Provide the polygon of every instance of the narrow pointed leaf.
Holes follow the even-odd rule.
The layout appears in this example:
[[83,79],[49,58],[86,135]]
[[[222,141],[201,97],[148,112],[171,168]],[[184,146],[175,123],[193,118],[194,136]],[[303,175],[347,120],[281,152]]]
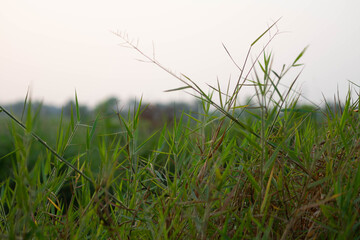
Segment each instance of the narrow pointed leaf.
[[308,46],[304,48],[294,61],[293,64],[293,66],[300,66],[304,64],[296,64],[299,59],[303,56],[308,47]]
[[80,114],[78,100],[77,93],[75,90],[75,95],[76,107],[77,121],[78,122],[80,122]]
[[255,45],[257,41],[258,42],[272,27],[276,25],[281,18],[280,18],[276,21],[264,32],[251,44],[251,46]]
[[193,88],[190,86],[183,86],[185,87],[181,87],[173,89],[166,90],[163,92],[169,92],[178,91],[190,88]]

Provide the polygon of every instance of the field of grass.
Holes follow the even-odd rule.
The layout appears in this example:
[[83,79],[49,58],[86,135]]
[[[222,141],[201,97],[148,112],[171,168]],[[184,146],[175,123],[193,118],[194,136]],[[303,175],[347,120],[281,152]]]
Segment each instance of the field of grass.
[[[55,119],[47,119],[41,112],[41,107],[33,108],[28,98],[24,103],[24,112],[17,116],[4,107],[0,105],[0,145],[1,182],[0,189],[0,239],[11,239],[358,239],[360,230],[360,133],[358,84],[351,84],[355,91],[349,91],[344,102],[337,100],[322,106],[297,104],[300,97],[293,89],[299,74],[285,91],[280,89],[281,82],[289,72],[302,66],[299,62],[305,51],[301,52],[288,66],[279,71],[272,69],[272,57],[264,50],[256,56],[253,66],[246,60],[234,89],[221,90],[220,85],[212,88],[213,92],[209,95],[188,77],[175,75],[140,50],[122,35],[117,35],[123,39],[125,44],[182,82],[185,86],[171,91],[192,90],[200,105],[198,112],[186,112],[160,127],[150,128],[151,124],[144,118],[141,100],[126,113],[115,112],[106,116],[99,114],[84,119],[76,98],[68,117],[62,113]],[[245,84],[253,86],[256,93],[248,103],[239,104],[239,93]],[[255,44],[274,26],[270,26],[251,46]],[[249,71],[242,70],[246,64],[250,65]]]

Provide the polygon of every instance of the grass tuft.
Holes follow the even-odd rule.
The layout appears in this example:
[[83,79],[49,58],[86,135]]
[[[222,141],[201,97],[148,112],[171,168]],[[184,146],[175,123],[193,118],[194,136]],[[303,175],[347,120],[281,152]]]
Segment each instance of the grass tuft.
[[[167,92],[190,90],[198,101],[198,112],[181,112],[159,128],[150,128],[152,122],[145,117],[153,108],[149,105],[145,107],[141,97],[127,112],[111,109],[115,101],[105,102],[90,121],[82,111],[75,91],[75,102],[53,122],[41,115],[41,104],[35,108],[27,93],[20,118],[1,105],[1,133],[6,136],[7,152],[1,151],[0,161],[8,166],[9,171],[0,173],[0,237],[12,239],[314,239],[356,239],[360,230],[360,149],[359,92],[350,89],[344,103],[338,96],[333,103],[325,101],[325,106],[309,105],[299,105],[298,101],[303,96],[296,91],[295,85],[302,71],[301,60],[307,48],[301,51],[288,66],[284,65],[280,70],[274,68],[273,54],[267,52],[267,48],[279,31],[265,39],[266,34],[276,27],[278,20],[251,43],[243,64],[236,63],[225,46],[225,50],[240,72],[234,88],[220,89],[220,84],[203,89],[188,76],[174,74],[152,57],[146,54],[124,34],[114,33],[123,40],[123,45],[137,51],[140,55],[185,85]],[[255,95],[243,103],[239,94],[244,86],[253,86]],[[283,82],[291,71],[299,72],[286,89]],[[262,41],[264,47],[255,55],[253,63],[249,63],[255,45]],[[352,83],[352,87],[358,89],[359,85]]]

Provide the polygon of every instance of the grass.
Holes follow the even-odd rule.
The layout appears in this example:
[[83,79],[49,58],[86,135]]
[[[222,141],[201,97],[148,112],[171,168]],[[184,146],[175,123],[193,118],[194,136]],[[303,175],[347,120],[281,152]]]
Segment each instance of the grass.
[[[31,102],[26,97],[22,116],[18,117],[0,105],[0,109],[10,120],[1,131],[6,127],[12,148],[0,160],[11,159],[10,171],[1,180],[0,222],[1,238],[18,239],[311,239],[356,239],[360,230],[360,147],[359,94],[353,95],[351,90],[342,104],[339,99],[333,104],[327,102],[323,108],[315,105],[303,106],[298,105],[299,96],[294,88],[302,69],[288,88],[283,91],[282,82],[288,73],[302,66],[299,62],[306,49],[297,56],[293,62],[279,71],[274,71],[272,54],[266,54],[266,47],[279,32],[273,33],[251,65],[248,60],[254,46],[276,26],[271,26],[252,43],[244,63],[239,69],[240,75],[233,89],[222,90],[219,85],[211,87],[212,93],[208,94],[186,75],[178,76],[168,70],[156,60],[145,54],[124,35],[117,34],[126,46],[132,48],[148,60],[182,82],[185,86],[168,91],[191,90],[200,103],[201,108],[198,113],[184,113],[170,125],[146,134],[142,127],[142,100],[125,114],[113,113],[117,122],[111,124],[99,114],[93,121],[83,121],[77,98],[68,120],[61,113],[56,131],[42,137],[36,133],[43,120],[39,117],[40,107],[33,110]],[[245,104],[240,104],[239,93],[248,84],[256,90],[253,98]],[[53,139],[48,144],[46,137]]]

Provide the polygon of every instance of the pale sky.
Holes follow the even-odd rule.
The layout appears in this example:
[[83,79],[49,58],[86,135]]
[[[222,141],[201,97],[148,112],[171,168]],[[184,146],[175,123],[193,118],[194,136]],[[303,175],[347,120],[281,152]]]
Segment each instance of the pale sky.
[[[164,90],[180,87],[181,83],[154,65],[137,61],[143,58],[133,50],[119,46],[122,40],[110,32],[126,32],[131,39],[139,40],[139,47],[149,55],[153,55],[153,42],[157,60],[176,73],[184,73],[207,90],[206,84],[215,84],[217,77],[224,88],[230,78],[235,82],[239,73],[221,45],[224,43],[236,61],[242,65],[249,46],[262,32],[278,18],[282,17],[277,26],[281,32],[287,32],[277,36],[269,47],[273,54],[275,70],[279,70],[283,63],[290,64],[305,46],[309,47],[302,61],[306,65],[296,87],[302,91],[304,95],[317,103],[321,103],[322,94],[331,99],[338,89],[343,97],[349,86],[348,79],[360,85],[360,0],[337,1],[327,0],[282,1],[278,0],[258,1],[213,0],[173,1],[156,0],[146,1],[114,1],[68,0],[62,1],[40,0],[24,1],[0,0],[0,103],[8,103],[24,99],[29,87],[33,99],[42,101],[46,104],[62,105],[73,98],[76,89],[80,103],[93,106],[111,95],[125,101],[131,98],[142,98],[148,102],[172,100],[190,100],[194,98],[183,92],[164,92]],[[299,69],[294,70],[283,83],[289,85]],[[251,93],[244,91],[241,96],[246,96]]]

